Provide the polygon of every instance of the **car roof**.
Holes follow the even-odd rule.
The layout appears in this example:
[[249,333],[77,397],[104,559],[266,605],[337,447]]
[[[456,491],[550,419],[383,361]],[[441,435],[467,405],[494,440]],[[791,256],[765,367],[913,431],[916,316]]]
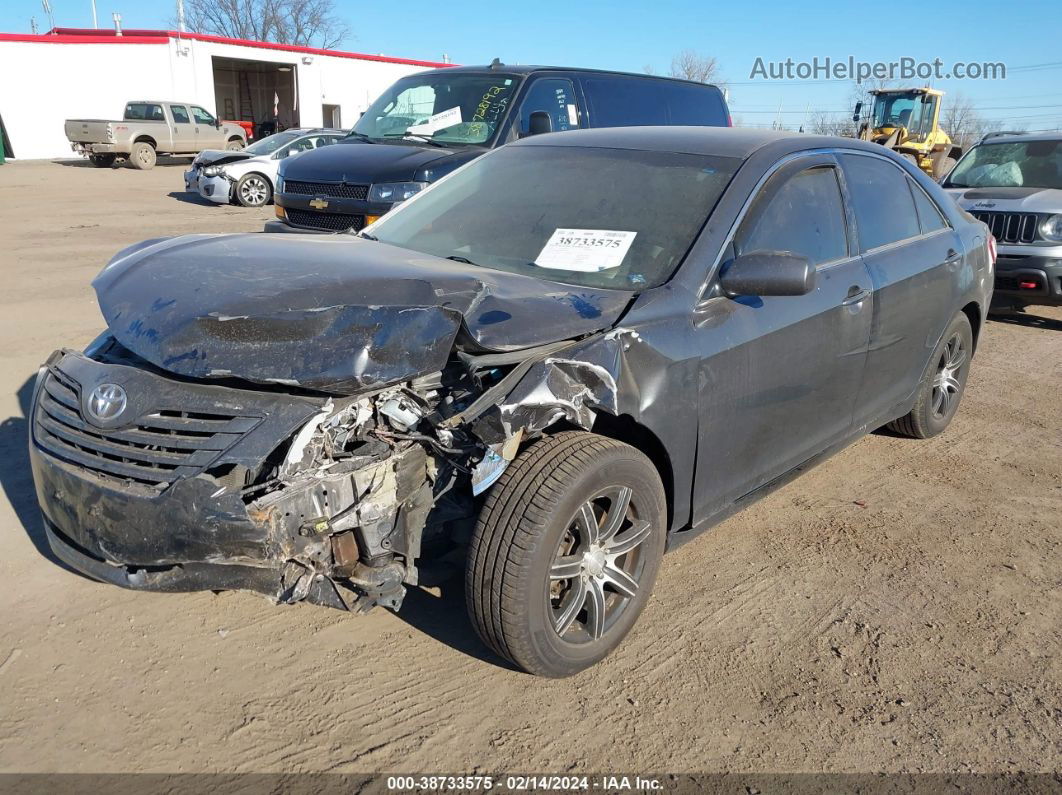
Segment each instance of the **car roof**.
[[785,131],[743,128],[695,126],[641,126],[585,129],[532,136],[513,143],[508,146],[578,146],[682,153],[745,159],[761,148],[774,144],[779,151],[786,152],[814,149],[843,148],[881,153],[889,151],[879,145],[850,138],[814,135]]
[[978,144],[991,143],[1009,143],[1024,142],[1047,141],[1055,141],[1062,140],[1062,130],[1034,133],[1022,133],[1018,132],[999,135],[989,135],[982,139]]
[[666,80],[672,82],[692,83],[718,89],[716,85],[666,76],[579,67],[540,65],[514,65],[500,64],[496,66],[486,65],[478,66],[474,65],[466,66],[449,67],[413,73],[418,76],[431,73],[462,73],[516,75],[524,76],[538,72],[555,72],[559,71],[586,74],[604,74],[655,80]]

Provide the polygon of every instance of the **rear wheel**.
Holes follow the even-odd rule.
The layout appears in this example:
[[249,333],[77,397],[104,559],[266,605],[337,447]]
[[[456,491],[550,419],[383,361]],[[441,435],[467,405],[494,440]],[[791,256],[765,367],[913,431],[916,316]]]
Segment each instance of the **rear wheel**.
[[584,432],[566,432],[537,441],[515,459],[489,493],[478,520],[467,560],[466,595],[468,610],[478,634],[489,647],[530,673],[557,678],[574,674],[602,660],[622,642],[646,604],[658,570],[665,543],[666,501],[656,468],[642,453],[620,442]]
[[272,199],[272,188],[268,179],[259,173],[250,173],[240,178],[235,187],[234,194],[240,205],[247,207],[262,207]]
[[135,142],[131,149],[128,160],[137,170],[149,170],[155,166],[157,157],[155,149],[150,143],[144,142]]
[[111,167],[114,163],[118,155],[111,153],[103,153],[90,155],[89,160],[96,168],[102,168]]
[[922,380],[914,408],[906,415],[890,423],[887,427],[895,431],[914,438],[928,438],[942,432],[950,423],[958,408],[967,380],[972,352],[972,332],[968,317],[960,311],[951,322],[934,352],[931,366]]
[[243,150],[245,146],[243,141],[239,139],[233,139],[228,142],[226,146],[226,150],[234,151],[238,151]]

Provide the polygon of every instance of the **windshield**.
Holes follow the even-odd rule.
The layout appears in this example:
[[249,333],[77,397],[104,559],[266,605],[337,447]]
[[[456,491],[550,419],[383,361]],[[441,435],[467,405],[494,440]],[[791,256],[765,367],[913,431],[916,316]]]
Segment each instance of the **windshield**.
[[1062,140],[979,144],[973,148],[961,159],[944,184],[945,187],[1028,187],[1062,189]]
[[373,103],[353,128],[352,136],[384,140],[407,139],[411,140],[426,139],[448,144],[485,144],[493,138],[505,115],[518,86],[519,77],[507,74],[443,73],[410,76],[399,80]]
[[902,94],[878,94],[875,100],[874,109],[874,128],[903,126],[913,132],[921,129],[924,105],[922,101],[922,95]]
[[673,153],[579,147],[505,146],[467,165],[384,217],[369,232],[380,241],[429,254],[574,285],[639,291],[665,282],[677,268],[741,161],[737,159]]
[[293,142],[303,134],[299,132],[288,131],[274,134],[261,139],[246,148],[244,151],[252,155],[257,156],[270,154]]

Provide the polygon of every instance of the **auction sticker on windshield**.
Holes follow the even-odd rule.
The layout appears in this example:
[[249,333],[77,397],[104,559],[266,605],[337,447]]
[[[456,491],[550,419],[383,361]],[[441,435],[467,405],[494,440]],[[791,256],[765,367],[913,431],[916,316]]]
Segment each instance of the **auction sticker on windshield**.
[[438,130],[443,129],[458,124],[462,123],[461,111],[461,107],[457,106],[433,115],[423,122],[409,127],[407,132],[414,134],[429,135]]
[[557,228],[535,261],[535,265],[545,268],[581,272],[599,272],[619,267],[636,236],[637,232],[629,231],[572,229]]

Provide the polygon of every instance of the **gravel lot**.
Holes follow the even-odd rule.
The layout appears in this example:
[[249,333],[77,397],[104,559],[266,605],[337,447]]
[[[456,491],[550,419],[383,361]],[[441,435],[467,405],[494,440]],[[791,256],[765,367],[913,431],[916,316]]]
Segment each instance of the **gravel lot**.
[[54,563],[43,540],[25,452],[29,393],[38,364],[56,347],[86,344],[103,326],[89,282],[114,251],[143,238],[188,233],[257,230],[273,212],[203,204],[182,194],[183,159],[148,172],[37,162],[0,166],[0,243],[4,280],[0,297],[2,334],[0,556],[0,771],[414,771],[418,772],[581,771],[1058,771],[1062,755],[1062,310],[1036,308],[1020,320],[987,324],[959,416],[947,433],[926,443],[876,434],[666,558],[653,598],[628,642],[607,662],[571,680],[544,682],[510,670],[480,645],[465,617],[461,584],[410,593],[401,615],[379,611],[361,619],[310,605],[274,608],[259,596],[238,593],[171,595],[127,592],[84,579]]

